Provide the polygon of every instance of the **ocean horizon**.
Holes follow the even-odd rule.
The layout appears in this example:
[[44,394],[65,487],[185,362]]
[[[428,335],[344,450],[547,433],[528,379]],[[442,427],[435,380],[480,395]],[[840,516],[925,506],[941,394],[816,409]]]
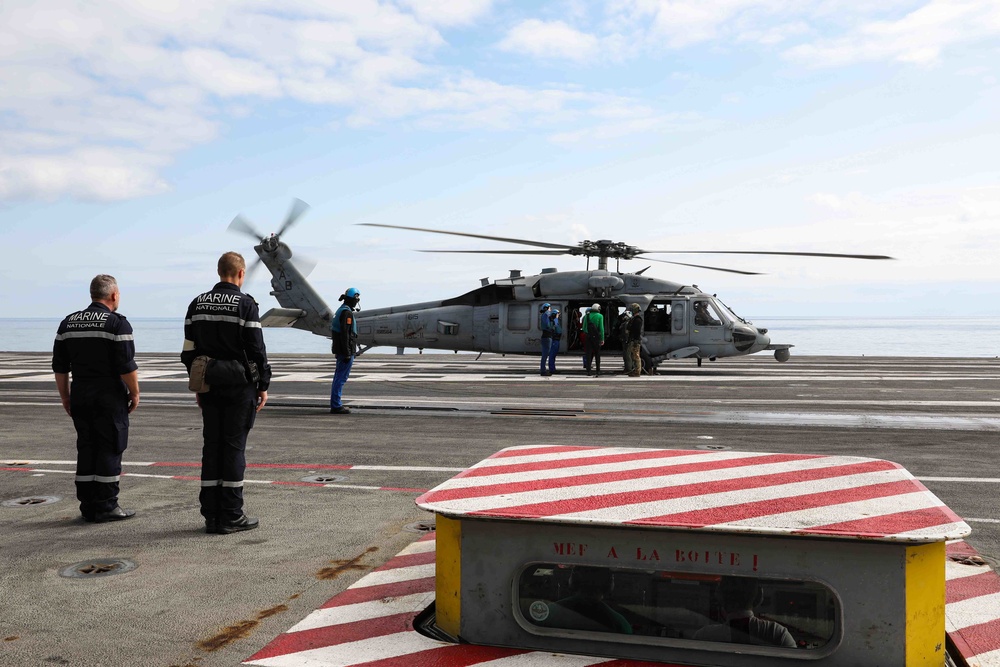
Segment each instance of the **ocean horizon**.
[[[1000,358],[1000,317],[914,317],[854,318],[830,316],[820,317],[775,317],[751,318],[757,326],[768,328],[773,343],[793,344],[792,355],[958,357]],[[61,318],[0,318],[0,352],[51,352],[54,336]],[[183,339],[183,325],[177,318],[129,318],[135,334],[137,352],[161,353],[180,352]],[[263,331],[269,353],[300,353],[329,354],[329,339],[293,329],[268,328]],[[395,347],[373,348],[375,353],[395,353]],[[407,348],[407,353],[417,353],[416,348]],[[441,353],[435,349],[425,353]]]

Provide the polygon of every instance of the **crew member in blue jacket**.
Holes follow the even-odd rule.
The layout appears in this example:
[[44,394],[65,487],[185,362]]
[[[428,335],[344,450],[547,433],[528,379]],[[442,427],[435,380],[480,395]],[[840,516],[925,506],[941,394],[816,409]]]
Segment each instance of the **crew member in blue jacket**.
[[538,324],[541,335],[541,349],[540,372],[540,376],[547,376],[551,374],[548,369],[548,361],[551,351],[552,337],[552,326],[550,316],[550,303],[543,303],[539,308]]
[[551,334],[551,344],[548,365],[548,370],[550,375],[556,373],[555,360],[558,353],[563,330],[559,309],[552,308],[550,316],[550,321],[552,329]]
[[133,517],[136,511],[122,509],[118,503],[122,456],[128,441],[129,415],[139,405],[139,389],[132,328],[124,316],[117,313],[121,293],[114,277],[102,273],[93,279],[90,286],[91,304],[86,309],[70,314],[60,323],[53,347],[52,367],[63,408],[72,419],[77,433],[77,462],[75,483],[82,516],[88,522],[120,521]]
[[360,292],[354,287],[347,289],[339,298],[343,303],[336,312],[331,323],[332,351],[336,358],[336,368],[331,387],[331,393],[330,414],[350,414],[351,410],[342,404],[342,390],[348,379],[356,352],[357,328],[354,312],[360,300]]

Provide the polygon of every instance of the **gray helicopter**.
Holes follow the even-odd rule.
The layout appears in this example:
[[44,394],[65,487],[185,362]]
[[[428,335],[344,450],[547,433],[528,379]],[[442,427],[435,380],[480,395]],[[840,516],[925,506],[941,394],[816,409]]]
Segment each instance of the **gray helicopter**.
[[[450,235],[536,247],[532,250],[429,250],[424,252],[586,256],[586,271],[559,271],[549,267],[537,275],[524,275],[513,269],[508,277],[491,282],[485,277],[478,288],[453,298],[359,311],[357,315],[359,354],[375,347],[396,347],[400,354],[407,348],[512,354],[538,354],[541,335],[536,316],[543,302],[562,312],[564,332],[558,355],[582,355],[579,316],[598,303],[605,318],[606,341],[603,353],[620,354],[624,345],[618,326],[630,304],[639,304],[644,316],[643,358],[651,369],[667,359],[692,358],[698,360],[742,356],[769,350],[780,363],[789,360],[791,344],[772,343],[766,330],[735,314],[720,298],[699,288],[643,275],[647,268],[635,273],[621,273],[618,263],[642,256],[644,260],[746,275],[760,275],[747,271],[644,257],[649,254],[704,254],[775,255],[878,260],[893,259],[887,256],[804,252],[648,250],[608,240],[586,241],[571,245],[415,227],[362,223],[366,226]],[[303,261],[293,262],[293,252],[280,238],[309,207],[297,199],[278,232],[264,237],[238,214],[228,229],[253,236],[259,261],[271,271],[271,292],[281,307],[268,310],[260,319],[265,327],[291,327],[329,338],[333,311],[305,279],[308,271]],[[615,272],[608,269],[608,259],[616,260]],[[597,258],[597,269],[590,269],[590,259]]]

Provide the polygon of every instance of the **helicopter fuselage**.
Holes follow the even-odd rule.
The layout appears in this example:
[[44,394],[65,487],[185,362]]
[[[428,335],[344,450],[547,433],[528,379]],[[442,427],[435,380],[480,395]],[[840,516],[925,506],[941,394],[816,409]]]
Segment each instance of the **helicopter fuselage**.
[[[478,288],[454,298],[358,311],[358,342],[363,351],[375,347],[388,347],[536,355],[540,346],[539,307],[545,302],[561,312],[563,332],[558,354],[582,354],[579,320],[588,308],[599,303],[605,324],[605,351],[619,354],[623,347],[622,315],[631,304],[638,304],[644,317],[644,347],[654,364],[669,358],[715,358],[747,355],[771,348],[779,361],[787,360],[789,345],[772,345],[766,331],[735,315],[720,299],[697,288],[639,274],[611,272],[605,269],[561,272],[548,268],[538,275],[522,276],[515,272],[508,278],[485,283]],[[329,338],[332,311],[290,262],[292,252],[283,242],[273,249],[259,244],[255,249],[272,274],[272,293],[282,307],[267,312],[261,319],[265,326],[290,326]]]

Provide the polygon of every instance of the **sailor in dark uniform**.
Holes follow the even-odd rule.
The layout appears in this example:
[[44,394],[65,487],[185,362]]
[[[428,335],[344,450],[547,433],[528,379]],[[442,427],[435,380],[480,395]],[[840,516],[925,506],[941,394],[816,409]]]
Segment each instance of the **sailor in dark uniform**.
[[81,512],[85,520],[98,523],[128,519],[135,515],[135,511],[122,509],[118,503],[122,456],[128,441],[129,415],[139,405],[139,390],[134,352],[133,330],[127,320],[116,312],[120,303],[120,292],[114,276],[100,274],[93,279],[90,286],[91,304],[87,309],[70,314],[60,323],[53,347],[52,367],[63,407],[73,420],[77,435],[77,465],[75,481]]
[[243,497],[246,440],[257,413],[265,406],[271,371],[266,355],[257,303],[252,297],[240,291],[245,278],[246,265],[242,255],[227,251],[218,261],[219,282],[211,290],[196,297],[189,306],[184,324],[185,338],[181,359],[191,373],[192,365],[198,357],[208,357],[205,380],[210,390],[195,395],[202,410],[204,444],[203,448],[200,501],[202,514],[206,521],[206,532],[226,534],[257,528],[259,521],[244,514]]

